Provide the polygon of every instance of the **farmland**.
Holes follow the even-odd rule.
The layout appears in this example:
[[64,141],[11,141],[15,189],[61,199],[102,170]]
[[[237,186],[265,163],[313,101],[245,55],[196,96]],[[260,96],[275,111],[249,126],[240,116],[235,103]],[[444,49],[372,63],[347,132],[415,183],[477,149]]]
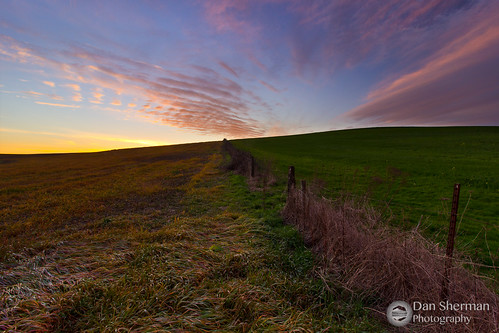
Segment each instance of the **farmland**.
[[[283,184],[289,165],[295,165],[297,179],[307,179],[315,191],[329,197],[346,195],[361,199],[368,197],[370,202],[379,209],[398,227],[407,228],[414,227],[420,223],[419,230],[432,239],[445,245],[454,182],[462,185],[458,221],[457,246],[460,251],[470,255],[476,261],[488,265],[499,264],[499,162],[499,127],[449,127],[445,128],[379,128],[348,130],[280,137],[232,141],[237,147],[249,151],[258,159],[271,164],[274,172]],[[487,273],[494,273],[489,269]]]
[[327,197],[339,196],[373,204],[395,227],[412,228],[420,222],[419,230],[438,242],[445,242],[453,183],[462,183],[457,248],[486,265],[497,264],[499,199],[497,143],[499,139],[499,128],[395,128],[352,130],[284,137],[232,141],[235,145],[251,152],[260,164],[270,165],[276,179],[261,177],[250,180],[228,171],[228,156],[221,155],[221,142],[119,150],[84,154],[0,155],[0,331],[103,331],[128,330],[152,332],[166,330],[209,331],[288,331],[298,328],[308,331],[385,331],[387,323],[368,308],[380,309],[387,301],[367,292],[347,290],[341,280],[325,268],[321,259],[306,248],[296,229],[283,223],[281,215],[286,199],[285,184],[288,165],[295,165],[297,179],[307,179],[312,190]]
[[279,214],[284,199],[281,188],[258,189],[258,184],[251,192],[243,177],[225,171],[219,143],[198,144],[119,150],[88,154],[2,155],[0,161],[0,330],[13,331],[109,332],[118,330],[151,332],[168,330],[191,331],[241,331],[256,330],[289,331],[293,329],[347,331],[383,331],[386,326],[379,323],[365,307],[366,301],[342,289],[324,275],[294,229],[283,224]]

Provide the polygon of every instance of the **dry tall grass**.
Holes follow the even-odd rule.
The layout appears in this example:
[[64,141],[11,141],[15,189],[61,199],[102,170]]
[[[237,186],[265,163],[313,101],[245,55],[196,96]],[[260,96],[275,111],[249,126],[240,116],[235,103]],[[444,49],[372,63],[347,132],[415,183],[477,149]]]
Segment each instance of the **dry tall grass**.
[[232,143],[225,139],[224,138],[222,147],[224,151],[230,154],[231,159],[229,163],[226,167],[228,170],[232,170],[237,172],[243,175],[250,176],[254,175],[256,166],[254,162],[255,162],[253,156],[249,153],[238,149],[233,146]]
[[[276,212],[263,214],[257,209],[259,197],[249,192],[244,181],[220,170],[222,157],[218,152],[218,143],[133,149],[99,153],[43,156],[12,156],[0,157],[0,332],[284,332],[301,331],[383,332],[382,327],[368,316],[368,311],[351,305],[352,301],[335,298],[312,277],[312,257],[304,250],[295,230],[289,226],[282,226]],[[274,218],[274,222],[266,221],[262,216]]]
[[324,258],[326,268],[337,277],[344,287],[379,299],[378,309],[383,312],[392,301],[403,300],[411,304],[416,302],[436,304],[436,311],[425,312],[424,315],[443,316],[457,316],[461,314],[472,318],[469,325],[431,323],[427,324],[413,324],[409,326],[423,332],[499,332],[499,297],[489,289],[480,278],[457,264],[452,265],[449,276],[449,303],[488,303],[491,311],[440,311],[439,307],[444,276],[445,253],[439,246],[428,241],[415,230],[408,232],[393,229],[383,222],[380,214],[366,203],[343,200],[332,201],[295,189],[290,192],[283,214],[286,220],[297,227],[302,234],[307,245]]

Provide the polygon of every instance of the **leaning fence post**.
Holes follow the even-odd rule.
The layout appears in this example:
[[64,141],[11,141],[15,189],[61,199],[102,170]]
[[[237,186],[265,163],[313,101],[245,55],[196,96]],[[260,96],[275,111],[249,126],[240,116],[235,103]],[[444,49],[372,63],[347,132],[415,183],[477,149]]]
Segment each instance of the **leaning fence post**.
[[290,194],[291,190],[295,188],[296,184],[295,177],[295,167],[293,166],[289,166],[288,175],[288,185],[287,189],[288,195]]
[[442,299],[447,301],[449,294],[449,271],[451,267],[454,247],[454,243],[456,230],[456,226],[458,207],[459,198],[460,190],[460,184],[455,184],[454,187],[451,214],[449,228],[446,253],[446,258],[443,283],[442,286]]

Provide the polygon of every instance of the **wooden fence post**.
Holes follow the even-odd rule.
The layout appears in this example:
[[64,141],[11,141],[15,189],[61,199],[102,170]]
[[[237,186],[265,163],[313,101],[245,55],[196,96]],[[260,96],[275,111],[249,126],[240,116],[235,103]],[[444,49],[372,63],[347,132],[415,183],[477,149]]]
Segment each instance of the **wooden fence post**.
[[287,189],[288,195],[290,194],[291,190],[293,190],[294,189],[296,185],[295,176],[295,168],[294,166],[290,166],[288,172],[288,185]]
[[446,255],[446,259],[444,273],[444,277],[442,287],[442,299],[447,300],[449,296],[449,272],[451,267],[454,247],[454,243],[456,230],[456,224],[457,218],[459,197],[460,191],[460,184],[455,184],[454,187],[452,206],[451,213],[449,228],[447,244]]
[[251,154],[250,159],[250,176],[252,179],[255,175],[255,161],[253,156]]

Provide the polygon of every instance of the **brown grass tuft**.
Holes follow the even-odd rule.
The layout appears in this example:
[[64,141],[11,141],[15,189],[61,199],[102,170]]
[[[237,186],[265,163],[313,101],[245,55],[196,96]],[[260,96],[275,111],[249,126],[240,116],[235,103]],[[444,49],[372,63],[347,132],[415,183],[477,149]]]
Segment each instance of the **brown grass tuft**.
[[424,315],[445,316],[465,315],[471,317],[471,323],[467,325],[441,325],[437,323],[421,325],[413,324],[420,332],[497,332],[499,328],[499,297],[489,289],[481,279],[457,264],[452,265],[449,278],[449,303],[488,303],[491,311],[439,311],[445,262],[445,253],[439,246],[428,241],[415,230],[407,232],[388,227],[382,220],[381,215],[365,202],[355,202],[350,199],[333,201],[322,198],[318,198],[310,193],[299,190],[292,190],[282,213],[286,220],[297,227],[302,234],[306,243],[315,252],[321,255],[328,270],[335,275],[346,288],[370,297],[375,297],[379,299],[377,306],[383,312],[392,301],[403,300],[411,304],[415,301],[436,304],[436,311],[423,313]]

